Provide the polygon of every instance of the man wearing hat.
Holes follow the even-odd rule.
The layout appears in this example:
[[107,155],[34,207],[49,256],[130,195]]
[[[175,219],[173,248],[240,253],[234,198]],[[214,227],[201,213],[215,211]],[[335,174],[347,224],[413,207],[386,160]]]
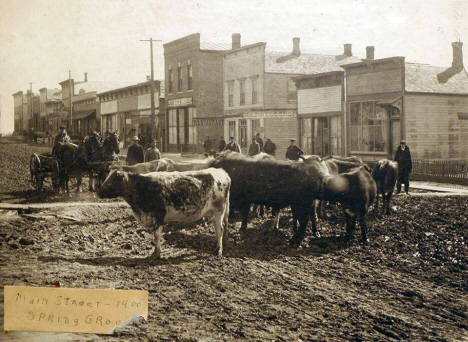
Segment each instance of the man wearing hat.
[[71,140],[67,133],[65,129],[65,126],[61,125],[59,128],[59,131],[55,137],[54,141],[54,145],[52,151],[52,152],[55,156],[55,153],[58,147],[62,145],[64,145],[70,142]]
[[241,153],[240,147],[239,145],[235,140],[234,136],[230,136],[229,140],[230,140],[229,142],[224,149],[224,151],[229,150],[234,152],[238,152]]
[[409,194],[409,175],[412,171],[412,163],[411,156],[409,148],[406,144],[406,140],[401,140],[400,145],[396,151],[394,160],[398,163],[398,171],[397,190],[397,194],[401,192],[401,185],[404,184],[406,194]]
[[134,136],[132,140],[133,141],[133,145],[132,145],[128,148],[127,157],[127,165],[133,165],[139,163],[143,163],[144,161],[144,152],[143,147],[139,144],[139,140],[138,136]]
[[150,144],[150,147],[146,150],[145,155],[145,159],[147,162],[161,159],[161,154],[159,150],[156,146],[156,141],[154,140],[152,140]]
[[257,143],[255,136],[252,140],[252,142],[249,148],[249,156],[251,156],[251,157],[260,153],[260,146],[258,142]]
[[290,141],[290,145],[287,149],[286,154],[286,158],[292,160],[296,161],[300,159],[298,158],[305,153],[296,145],[295,144],[296,139],[295,138],[291,138]]
[[226,146],[226,143],[223,137],[221,137],[219,141],[219,145],[218,148],[220,152],[223,151]]

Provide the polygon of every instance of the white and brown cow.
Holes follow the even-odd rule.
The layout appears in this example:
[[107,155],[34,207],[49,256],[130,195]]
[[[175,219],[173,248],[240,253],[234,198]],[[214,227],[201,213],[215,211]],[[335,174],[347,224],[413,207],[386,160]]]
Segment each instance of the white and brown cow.
[[185,172],[154,172],[142,175],[135,174],[113,169],[97,193],[101,198],[110,198],[123,197],[131,207],[136,218],[145,228],[154,228],[156,248],[150,258],[160,258],[161,250],[161,240],[163,225],[170,222],[195,222],[205,217],[214,219],[217,243],[216,252],[218,256],[222,256],[222,241],[224,229],[227,229],[227,224],[229,213],[229,202],[231,179],[224,170],[211,168],[205,170]]

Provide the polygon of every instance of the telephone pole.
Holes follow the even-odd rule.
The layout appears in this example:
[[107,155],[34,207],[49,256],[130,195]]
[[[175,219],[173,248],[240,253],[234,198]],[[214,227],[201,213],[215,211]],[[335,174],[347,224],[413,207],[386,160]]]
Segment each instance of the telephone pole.
[[[155,102],[154,95],[154,76],[153,53],[153,42],[156,41],[162,41],[160,40],[154,40],[151,38],[148,40],[139,40],[141,41],[150,42],[150,46],[151,66],[151,75],[150,88],[151,96],[151,114],[150,118],[151,126],[151,136],[153,140],[154,138],[154,129],[156,126]],[[160,149],[162,150],[161,124],[160,123],[158,119],[158,144]]]
[[72,123],[73,123],[72,118],[73,113],[72,102],[72,93],[71,76],[71,70],[69,70],[69,84],[68,82],[69,90],[69,99],[70,117],[69,121],[70,123],[70,134],[73,134]]

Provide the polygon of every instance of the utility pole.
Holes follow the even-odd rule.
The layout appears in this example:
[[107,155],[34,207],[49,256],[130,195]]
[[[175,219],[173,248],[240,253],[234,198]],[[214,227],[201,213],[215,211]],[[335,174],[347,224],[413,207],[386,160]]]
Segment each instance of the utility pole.
[[37,83],[29,82],[30,87],[29,98],[28,115],[30,116],[31,120],[31,125],[30,129],[33,128],[34,128],[35,131],[37,131],[37,123],[34,122],[33,101],[32,84],[36,84]]
[[69,99],[70,117],[70,134],[73,134],[72,123],[73,123],[72,118],[73,113],[72,102],[72,92],[71,75],[71,70],[69,70]]
[[[154,95],[154,76],[153,53],[153,41],[162,41],[160,40],[154,40],[151,38],[148,40],[139,40],[141,41],[150,42],[150,46],[151,66],[151,79],[150,83],[151,101],[151,114],[150,118],[151,126],[152,139],[154,139],[154,129],[156,126],[155,102]],[[158,144],[161,150],[162,150],[161,125],[158,119]]]

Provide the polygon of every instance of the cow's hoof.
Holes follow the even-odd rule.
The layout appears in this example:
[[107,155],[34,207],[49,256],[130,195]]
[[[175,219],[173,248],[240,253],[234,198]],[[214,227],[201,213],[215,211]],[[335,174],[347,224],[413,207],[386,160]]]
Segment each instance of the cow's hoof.
[[361,238],[360,241],[361,244],[368,244],[369,243],[369,239],[367,237],[365,238]]
[[294,248],[298,248],[300,245],[302,241],[302,238],[294,237],[290,240],[290,246]]
[[315,238],[320,238],[320,236],[321,236],[319,232],[314,232],[312,234],[314,239]]

